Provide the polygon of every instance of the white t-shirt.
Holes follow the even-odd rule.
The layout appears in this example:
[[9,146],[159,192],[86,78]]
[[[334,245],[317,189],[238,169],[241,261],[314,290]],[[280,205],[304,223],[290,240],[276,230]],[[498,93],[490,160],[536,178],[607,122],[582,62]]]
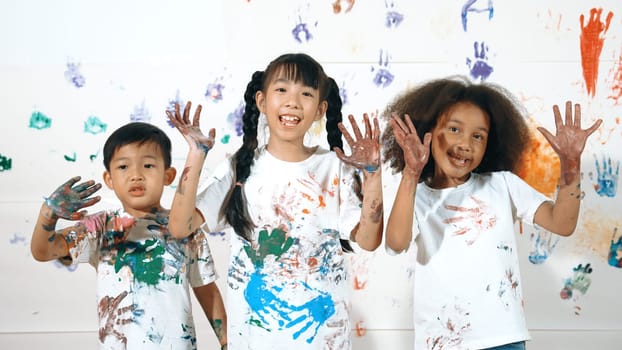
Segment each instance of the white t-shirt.
[[81,220],[75,234],[67,237],[73,263],[88,262],[97,269],[97,295],[99,323],[99,340],[101,349],[196,349],[197,345],[189,291],[189,287],[199,287],[213,282],[217,277],[205,233],[199,231],[181,240],[174,239],[167,231],[168,211],[160,212],[151,219],[137,219],[122,211],[104,211],[88,216]]
[[[259,148],[250,176],[244,186],[250,216],[257,227],[254,231],[250,243],[234,233],[231,240],[231,253],[228,274],[227,306],[228,320],[228,347],[232,350],[259,350],[268,349],[291,350],[318,349],[350,349],[347,287],[347,276],[343,254],[339,239],[348,239],[353,228],[359,220],[361,203],[353,190],[354,169],[342,163],[334,153],[320,148],[306,160],[299,162],[285,162],[274,157],[264,148]],[[205,218],[208,230],[217,231],[225,228],[223,220],[219,218],[220,206],[233,183],[231,166],[227,160],[199,192],[197,206]]]
[[523,308],[523,299],[515,234],[515,222],[518,218],[532,225],[536,209],[549,199],[532,188],[512,172],[495,172],[487,174],[472,174],[467,182],[456,187],[441,189],[433,189],[421,182],[417,188],[415,203],[415,215],[419,233],[415,228],[414,239],[417,249],[417,261],[414,276],[414,311],[415,349],[481,349],[529,339]]

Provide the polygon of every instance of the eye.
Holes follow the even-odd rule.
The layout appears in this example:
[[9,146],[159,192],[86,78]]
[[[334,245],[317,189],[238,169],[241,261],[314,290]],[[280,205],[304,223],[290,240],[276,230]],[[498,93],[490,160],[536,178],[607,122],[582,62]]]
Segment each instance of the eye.
[[448,129],[451,133],[458,133],[459,131],[459,129],[458,128],[453,126],[449,126]]
[[155,168],[155,165],[154,164],[150,164],[148,163],[144,165],[144,168],[150,169],[151,168]]
[[303,95],[304,96],[313,98],[311,97],[314,97],[314,93],[310,91],[305,91],[302,93]]
[[117,169],[122,170],[124,170],[128,168],[128,166],[126,165],[119,165],[117,168]]

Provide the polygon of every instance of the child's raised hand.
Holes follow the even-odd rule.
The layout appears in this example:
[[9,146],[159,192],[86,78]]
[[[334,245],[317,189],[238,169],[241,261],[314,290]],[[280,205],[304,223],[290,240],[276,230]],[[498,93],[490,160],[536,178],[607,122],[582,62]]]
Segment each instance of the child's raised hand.
[[183,112],[183,117],[180,113],[179,104],[175,103],[175,111],[174,115],[171,111],[167,110],[166,113],[172,123],[181,133],[188,142],[190,146],[195,146],[206,154],[208,153],[215,143],[215,129],[213,128],[209,130],[208,136],[205,136],[200,129],[200,114],[202,109],[202,105],[198,105],[195,111],[192,123],[190,122],[189,117],[191,106],[191,102],[187,102]]
[[419,177],[425,165],[427,164],[430,152],[430,146],[432,137],[431,133],[425,133],[423,143],[422,143],[410,118],[406,113],[405,116],[405,121],[395,113],[393,113],[390,122],[396,141],[401,148],[404,154],[405,170],[410,170],[414,176]]
[[[581,108],[579,104],[574,104],[574,118],[573,120],[572,105],[571,101],[566,102],[565,120],[563,122],[558,105],[553,105],[556,129],[556,135],[551,134],[548,130],[542,127],[537,128],[547,140],[558,155],[562,166],[562,174],[567,177],[570,175],[576,175],[580,171],[579,166],[581,155],[585,146],[587,138],[601,126],[603,120],[599,119],[588,129],[581,129]],[[571,178],[566,178],[566,184],[570,183]]]
[[374,129],[372,130],[368,114],[364,113],[365,135],[364,138],[355,120],[353,115],[349,115],[349,119],[356,139],[353,138],[343,124],[339,122],[338,126],[351,149],[352,153],[350,156],[346,156],[341,149],[335,147],[334,150],[339,158],[344,162],[359,169],[369,172],[375,172],[380,166],[380,155],[379,138],[380,130],[377,118],[374,118]]
[[101,198],[99,196],[88,198],[101,188],[101,183],[96,183],[92,180],[86,181],[74,186],[81,178],[79,175],[70,179],[60,186],[47,198],[45,198],[45,203],[51,210],[55,216],[61,218],[69,220],[77,220],[81,219],[87,214],[87,210],[80,209],[91,206],[99,202]]

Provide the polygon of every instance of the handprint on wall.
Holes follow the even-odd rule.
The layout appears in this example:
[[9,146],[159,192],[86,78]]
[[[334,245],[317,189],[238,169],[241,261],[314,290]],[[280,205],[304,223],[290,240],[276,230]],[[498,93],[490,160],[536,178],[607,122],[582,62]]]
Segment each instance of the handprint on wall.
[[594,154],[596,171],[597,171],[595,180],[592,173],[589,174],[590,178],[593,182],[594,189],[600,197],[615,197],[617,193],[617,186],[619,175],[620,161],[612,162],[612,158],[603,156],[602,163],[599,163],[597,156]]
[[474,59],[468,58],[466,59],[466,63],[469,69],[470,76],[481,81],[485,80],[491,75],[493,71],[493,67],[488,64],[488,54],[489,48],[483,41],[479,44],[476,40],[474,43]]

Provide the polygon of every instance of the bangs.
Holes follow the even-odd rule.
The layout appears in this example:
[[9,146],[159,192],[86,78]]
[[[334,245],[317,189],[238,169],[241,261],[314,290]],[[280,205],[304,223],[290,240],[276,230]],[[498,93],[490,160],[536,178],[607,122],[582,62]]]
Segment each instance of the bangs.
[[310,63],[302,62],[290,61],[288,62],[284,62],[275,67],[268,75],[265,83],[268,84],[277,80],[282,80],[291,81],[295,83],[301,83],[306,86],[316,89],[320,88],[318,79],[319,73],[316,66]]

